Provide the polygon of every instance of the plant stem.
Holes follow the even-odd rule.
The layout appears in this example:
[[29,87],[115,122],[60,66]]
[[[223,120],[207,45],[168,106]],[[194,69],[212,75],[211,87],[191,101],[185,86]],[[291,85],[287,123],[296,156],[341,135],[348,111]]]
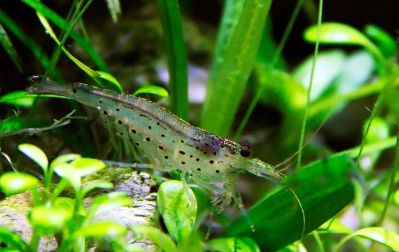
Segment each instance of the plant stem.
[[324,0],[320,0],[319,3],[319,9],[317,25],[317,39],[314,52],[313,59],[311,74],[310,78],[309,85],[307,92],[307,98],[302,124],[300,136],[298,150],[297,167],[298,169],[301,165],[302,157],[302,151],[304,143],[305,134],[307,123],[307,118],[308,110],[310,102],[311,94],[313,83],[314,75],[316,67],[316,64],[319,47],[320,33],[320,29],[322,21],[323,1]]

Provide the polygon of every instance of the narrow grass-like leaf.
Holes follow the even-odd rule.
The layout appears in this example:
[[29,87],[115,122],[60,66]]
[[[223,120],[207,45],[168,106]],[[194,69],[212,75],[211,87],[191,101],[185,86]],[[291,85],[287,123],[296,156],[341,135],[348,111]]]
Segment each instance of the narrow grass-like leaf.
[[208,87],[201,120],[201,126],[206,129],[214,133],[224,136],[229,134],[234,117],[237,111],[250,73],[253,67],[260,42],[266,17],[270,8],[272,0],[246,0],[242,1],[226,0],[225,4],[221,27],[219,32],[208,83]]
[[179,244],[183,243],[191,235],[197,214],[197,203],[194,194],[190,188],[179,181],[173,180],[169,180],[163,183],[162,183],[158,191],[157,204],[159,211],[170,234],[177,242]]
[[117,80],[111,75],[105,72],[99,72],[92,69],[76,58],[64,48],[56,36],[50,25],[45,17],[40,14],[39,13],[39,18],[42,24],[52,39],[60,46],[62,50],[69,59],[73,62],[83,71],[92,78],[96,82],[99,87],[104,87],[103,83],[98,79],[99,77],[107,80],[109,82],[105,82],[108,84],[109,83],[113,85],[106,85],[111,89],[120,92],[122,91],[122,88]]
[[4,49],[10,57],[12,61],[17,68],[20,73],[22,72],[21,62],[15,49],[7,33],[4,29],[0,22],[0,43]]
[[24,192],[28,190],[34,186],[38,184],[38,179],[31,175],[30,174],[13,172],[9,172],[2,174],[0,177],[0,188],[4,193],[8,195],[12,195]]
[[36,146],[31,144],[26,143],[24,144],[20,144],[18,147],[18,149],[28,157],[31,159],[40,166],[45,173],[47,172],[48,164],[48,160],[46,155],[41,149]]
[[9,251],[31,251],[29,248],[28,244],[23,240],[19,234],[13,232],[2,226],[0,226],[0,242],[1,244],[5,244],[6,248],[3,248],[4,250],[9,249]]
[[[57,26],[64,31],[69,28],[68,22],[67,22],[57,14],[53,11],[38,1],[36,0],[21,0],[26,4],[31,7],[37,12],[41,14],[52,22]],[[83,49],[98,67],[102,71],[106,72],[110,72],[108,68],[104,62],[92,46],[86,39],[82,37],[76,32],[72,30],[70,33],[71,38],[83,48]]]
[[283,247],[299,239],[304,235],[317,228],[344,208],[349,202],[353,200],[354,192],[351,183],[352,161],[344,154],[324,160],[317,161],[297,170],[296,173],[286,179],[282,188],[267,196],[249,210],[248,215],[256,229],[253,233],[247,219],[243,216],[227,228],[228,234],[235,236],[249,236],[260,246],[262,250],[269,251],[275,250]]
[[[9,31],[13,33],[15,37],[21,41],[33,54],[34,56],[45,69],[48,69],[50,65],[50,61],[47,55],[46,54],[38,44],[28,35],[22,30],[20,26],[16,23],[4,12],[0,9],[0,23],[2,23]],[[57,79],[61,79],[61,76],[59,72],[55,69],[53,69],[53,71],[49,73],[50,75],[59,78]]]
[[368,227],[370,228],[366,228],[360,229],[345,237],[338,245],[335,251],[341,251],[342,246],[348,241],[353,238],[356,237],[360,237],[374,241],[379,243],[387,247],[393,251],[399,251],[399,235],[393,232],[381,227]]
[[188,86],[187,63],[187,59],[184,41],[181,16],[177,0],[158,0],[158,4],[162,27],[163,27],[164,40],[168,61],[169,85],[171,92],[171,110],[180,117],[187,120],[188,116]]
[[107,6],[111,15],[113,22],[117,22],[118,21],[118,17],[121,13],[122,12],[121,9],[120,0],[106,0],[107,4]]
[[134,92],[135,97],[136,96],[142,94],[149,94],[156,95],[162,97],[166,97],[169,95],[167,90],[164,88],[159,86],[151,85],[147,85],[142,87],[141,87]]

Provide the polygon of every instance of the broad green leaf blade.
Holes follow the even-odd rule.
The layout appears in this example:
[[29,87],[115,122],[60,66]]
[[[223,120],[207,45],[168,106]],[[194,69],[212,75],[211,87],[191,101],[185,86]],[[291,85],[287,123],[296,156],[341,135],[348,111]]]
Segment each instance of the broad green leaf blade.
[[121,13],[122,12],[121,9],[120,0],[106,0],[107,4],[107,6],[111,15],[113,23],[118,21],[118,17]]
[[69,164],[65,163],[60,163],[55,166],[54,170],[57,174],[59,176],[69,182],[69,183],[73,188],[76,193],[80,190],[81,182],[81,177],[78,170],[73,166]]
[[365,32],[377,45],[382,52],[386,57],[391,57],[395,55],[398,51],[398,47],[397,42],[394,37],[393,37],[387,32],[381,28],[377,26],[373,25],[367,25],[365,28]]
[[197,214],[197,203],[194,194],[190,188],[179,181],[173,180],[169,180],[163,183],[162,183],[158,191],[157,204],[159,211],[163,218],[170,235],[176,240],[178,244],[182,243],[190,236],[194,226]]
[[75,159],[71,164],[71,166],[73,166],[79,174],[81,177],[93,174],[106,167],[106,165],[101,161],[96,159],[88,158],[78,158],[80,159]]
[[24,91],[15,91],[6,94],[0,97],[0,103],[4,103],[16,106],[25,107],[31,107],[34,101],[35,97],[37,97],[37,95],[31,95]]
[[26,143],[24,144],[20,144],[18,147],[18,149],[28,157],[31,159],[41,167],[45,174],[47,172],[48,164],[48,160],[46,155],[41,149],[36,146],[31,144]]
[[188,119],[188,88],[187,59],[183,34],[182,23],[178,0],[158,0],[158,6],[163,32],[164,43],[167,55],[168,63],[169,81],[169,85],[171,92],[171,110],[180,117],[186,120]]
[[[371,123],[367,136],[365,136],[366,140],[366,143],[375,143],[389,138],[390,129],[388,124],[383,118],[379,117],[375,117]],[[363,134],[365,134],[367,125],[369,125],[367,121],[364,125],[363,130]]]
[[336,251],[339,251],[346,242],[355,237],[360,237],[374,241],[379,243],[387,247],[393,251],[399,251],[399,236],[398,234],[384,228],[380,227],[369,227],[371,228],[366,228],[360,229],[349,235],[344,238],[338,245]]
[[22,72],[21,62],[15,49],[7,33],[4,29],[0,22],[0,43],[4,49],[10,57],[14,64],[17,68],[20,73]]
[[[320,43],[329,44],[351,45],[355,45],[362,46],[368,50],[377,60],[380,66],[384,68],[386,61],[380,50],[364,35],[359,31],[352,27],[348,25],[340,23],[323,23],[320,27]],[[306,41],[314,43],[318,40],[318,29],[317,24],[308,28],[304,33],[304,37]]]
[[170,237],[157,228],[148,226],[140,226],[138,227],[132,227],[136,239],[139,240],[147,238],[156,244],[160,250],[161,251],[169,252],[173,252],[177,251],[176,246]]
[[201,119],[201,127],[212,132],[225,137],[229,134],[234,117],[237,111],[247,83],[248,78],[253,68],[261,38],[264,26],[271,4],[272,0],[245,0],[241,1],[227,0],[225,4],[221,27],[219,32],[208,83],[208,86]]
[[123,90],[121,85],[117,79],[112,75],[109,73],[101,71],[96,71],[98,77],[107,81],[113,85],[113,88],[111,89],[118,91],[118,92],[122,92]]
[[271,251],[281,248],[299,239],[304,235],[317,228],[344,208],[354,197],[354,191],[351,183],[352,161],[344,155],[339,155],[328,159],[314,162],[300,169],[294,174],[286,179],[281,188],[273,193],[268,195],[249,210],[248,215],[255,227],[255,232],[252,232],[247,219],[243,216],[227,228],[228,234],[234,236],[238,235],[251,237],[260,246],[262,250]]
[[6,245],[6,248],[10,249],[14,249],[18,251],[29,251],[29,247],[27,243],[22,239],[20,235],[9,230],[4,227],[0,226],[0,243]]
[[[323,23],[320,28],[320,43],[340,44],[351,45],[367,46],[370,42],[366,36],[359,31],[352,27],[348,25],[340,23]],[[317,41],[317,27],[318,26],[314,25],[305,30],[304,35],[305,40],[309,42],[313,42],[313,43]]]
[[[215,251],[237,251],[235,250],[242,252],[259,252],[261,251],[257,244],[250,238],[248,237],[232,237],[228,238],[220,238],[214,239],[209,242],[210,247]],[[238,250],[236,249],[239,248]]]
[[46,94],[44,95],[30,94],[25,91],[15,91],[6,94],[0,97],[0,103],[4,103],[23,107],[31,107],[35,98],[40,97],[58,98],[65,99],[70,99],[65,97],[54,95],[50,95]]
[[112,193],[103,194],[98,196],[93,199],[93,203],[91,207],[90,206],[90,211],[92,215],[95,215],[100,213],[106,211],[119,207],[127,206],[131,204],[132,202],[130,198],[128,197],[126,193],[122,192],[110,192]]
[[[338,76],[343,69],[345,65],[347,57],[341,50],[333,50],[319,53],[317,58],[316,65],[313,82],[313,86],[311,96],[311,100],[313,101],[320,97],[331,85],[336,77]],[[296,79],[306,88],[309,82],[312,70],[313,58],[309,57],[295,69],[292,76]]]
[[166,97],[169,95],[167,90],[164,88],[159,86],[151,85],[147,85],[142,87],[141,87],[134,92],[135,97],[136,96],[142,94],[149,94],[156,95],[162,97]]
[[29,218],[35,230],[39,232],[44,235],[51,235],[65,227],[67,223],[72,217],[73,213],[71,209],[57,206],[47,206],[41,205],[43,206],[38,206],[33,208],[30,213]]
[[86,183],[85,183],[82,189],[82,195],[83,197],[89,193],[91,191],[95,189],[110,189],[114,186],[113,185],[111,182],[100,180],[93,180]]
[[24,192],[28,190],[34,186],[38,184],[38,179],[31,175],[30,174],[13,172],[9,172],[2,174],[0,177],[0,189],[7,195],[12,195]]
[[52,161],[50,165],[50,167],[55,167],[60,164],[63,163],[68,163],[80,158],[81,158],[81,155],[77,154],[65,154],[60,156],[59,156]]
[[96,222],[82,228],[80,228],[76,235],[84,237],[92,237],[96,239],[106,238],[109,239],[114,239],[121,236],[126,235],[127,231],[126,227],[118,223],[109,221],[104,221],[102,222]]

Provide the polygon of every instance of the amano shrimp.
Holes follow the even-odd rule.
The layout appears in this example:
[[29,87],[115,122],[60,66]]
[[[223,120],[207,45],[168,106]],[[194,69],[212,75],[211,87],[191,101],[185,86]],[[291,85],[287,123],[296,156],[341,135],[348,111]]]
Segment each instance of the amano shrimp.
[[275,180],[280,177],[272,166],[258,159],[251,157],[248,147],[205,131],[186,122],[157,104],[146,99],[125,94],[120,94],[90,86],[82,83],[74,83],[70,85],[62,85],[44,76],[33,76],[28,79],[33,84],[28,89],[29,93],[40,94],[51,94],[65,96],[85,105],[96,108],[110,121],[114,124],[116,130],[115,134],[119,135],[123,141],[129,141],[136,149],[139,155],[147,161],[152,169],[167,172],[177,171],[181,173],[182,177],[190,179],[202,189],[210,194],[213,202],[221,209],[230,204],[234,200],[240,200],[235,189],[235,181],[240,173],[248,172],[260,177]]

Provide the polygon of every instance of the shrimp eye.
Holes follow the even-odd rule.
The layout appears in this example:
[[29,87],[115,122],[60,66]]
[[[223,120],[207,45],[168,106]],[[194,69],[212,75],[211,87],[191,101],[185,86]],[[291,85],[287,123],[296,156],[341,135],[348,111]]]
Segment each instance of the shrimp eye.
[[241,152],[240,150],[240,155],[243,157],[249,157],[251,154],[250,149],[248,145],[242,145]]

